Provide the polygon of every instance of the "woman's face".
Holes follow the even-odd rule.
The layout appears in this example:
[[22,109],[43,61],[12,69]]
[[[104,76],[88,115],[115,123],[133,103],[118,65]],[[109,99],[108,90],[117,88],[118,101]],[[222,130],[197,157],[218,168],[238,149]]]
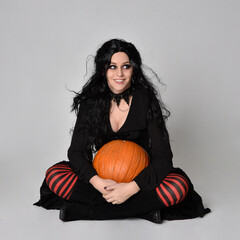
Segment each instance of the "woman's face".
[[113,54],[111,58],[111,62],[109,67],[106,73],[107,82],[109,87],[113,93],[118,94],[124,91],[131,86],[131,80],[133,72],[133,68],[130,63],[128,55],[124,52],[118,52],[114,54]]

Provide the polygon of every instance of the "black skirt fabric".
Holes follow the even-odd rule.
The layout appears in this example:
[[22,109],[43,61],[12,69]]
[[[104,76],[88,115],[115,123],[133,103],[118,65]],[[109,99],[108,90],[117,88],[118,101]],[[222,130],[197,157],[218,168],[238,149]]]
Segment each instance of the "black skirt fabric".
[[[75,186],[70,200],[66,200],[61,198],[51,191],[47,185],[45,178],[40,189],[40,198],[38,202],[34,203],[34,205],[42,207],[46,209],[60,209],[65,203],[70,202],[78,202],[82,204],[89,205],[95,205],[102,204],[106,201],[101,195],[91,184],[87,184],[78,180]],[[161,209],[161,216],[162,220],[171,220],[190,219],[198,217],[202,217],[206,214],[210,212],[210,208],[204,208],[200,195],[195,191],[192,183],[186,173],[182,169],[178,168],[174,168],[172,172],[180,174],[187,178],[189,182],[189,190],[185,199],[181,202],[175,205]],[[69,165],[71,164],[66,161],[59,162]],[[143,210],[144,213],[144,206],[140,206]]]

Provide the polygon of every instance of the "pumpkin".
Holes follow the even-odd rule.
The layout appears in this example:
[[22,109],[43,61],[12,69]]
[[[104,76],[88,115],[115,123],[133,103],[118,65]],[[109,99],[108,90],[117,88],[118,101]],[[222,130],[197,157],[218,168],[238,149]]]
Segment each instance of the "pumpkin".
[[93,160],[93,166],[97,172],[100,177],[106,179],[111,179],[119,183],[122,182],[129,182],[133,180],[143,169],[149,165],[149,160],[147,152],[141,147],[137,144],[131,141],[119,140],[114,140],[109,142],[101,147],[95,156]]

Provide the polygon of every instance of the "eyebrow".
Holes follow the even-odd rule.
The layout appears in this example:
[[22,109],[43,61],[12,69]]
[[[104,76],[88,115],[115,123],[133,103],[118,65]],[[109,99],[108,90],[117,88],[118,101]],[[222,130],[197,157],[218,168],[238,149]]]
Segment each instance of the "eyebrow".
[[[127,62],[123,62],[123,64],[127,63],[131,63],[128,61]],[[117,63],[111,62],[111,64],[115,64]]]

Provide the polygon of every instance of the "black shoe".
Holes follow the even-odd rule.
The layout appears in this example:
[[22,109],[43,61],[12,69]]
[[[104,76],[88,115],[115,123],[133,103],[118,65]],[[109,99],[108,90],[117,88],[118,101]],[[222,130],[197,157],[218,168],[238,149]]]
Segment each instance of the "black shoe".
[[154,223],[158,223],[158,224],[162,222],[161,215],[161,214],[160,210],[155,210],[148,213],[144,214],[143,214],[137,217],[143,219],[150,221]]
[[65,203],[60,209],[59,216],[60,220],[64,221],[68,221],[67,218],[67,213]]
[[90,205],[88,208],[86,205],[75,203],[65,203],[60,209],[59,216],[60,220],[65,221],[65,222],[68,221],[83,220],[87,220],[94,219],[93,216],[93,210],[92,212]]

